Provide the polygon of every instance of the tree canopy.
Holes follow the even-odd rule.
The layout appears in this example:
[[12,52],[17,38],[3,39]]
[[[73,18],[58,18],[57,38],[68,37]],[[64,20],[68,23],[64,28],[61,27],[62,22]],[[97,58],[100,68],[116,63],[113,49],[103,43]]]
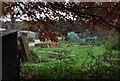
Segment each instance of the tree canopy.
[[[59,21],[65,21],[63,22],[71,21],[77,24],[81,24],[85,25],[86,29],[88,28],[92,30],[97,31],[98,28],[101,27],[107,30],[115,30],[118,32],[120,32],[120,2],[66,2],[41,2],[34,1],[30,2],[2,2],[2,16],[7,16],[9,13],[11,20],[13,20],[18,18],[26,22],[29,26],[29,28],[33,28],[38,27],[37,28],[40,33],[42,37],[42,34],[45,38],[40,38],[44,40],[46,40],[45,39],[48,35],[52,41],[56,41],[57,39],[57,35],[53,29],[53,24],[54,24]],[[67,35],[66,33],[70,31],[72,31],[72,29],[63,29],[63,27],[61,27],[62,32],[59,32],[62,34],[66,36]],[[59,25],[56,26],[60,27]],[[39,30],[40,28],[40,32]],[[37,23],[37,26],[36,25]]]

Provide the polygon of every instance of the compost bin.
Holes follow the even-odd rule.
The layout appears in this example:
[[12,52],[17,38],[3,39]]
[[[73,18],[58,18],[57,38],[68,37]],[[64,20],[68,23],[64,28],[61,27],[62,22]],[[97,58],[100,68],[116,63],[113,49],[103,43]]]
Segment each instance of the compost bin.
[[1,39],[2,37],[2,80],[4,80],[9,79],[7,80],[12,79],[18,79],[19,77],[19,64],[20,66],[19,62],[19,58],[17,57],[19,57],[17,53],[17,31],[15,30],[11,30],[13,31],[6,31],[2,32],[1,30],[0,37]]

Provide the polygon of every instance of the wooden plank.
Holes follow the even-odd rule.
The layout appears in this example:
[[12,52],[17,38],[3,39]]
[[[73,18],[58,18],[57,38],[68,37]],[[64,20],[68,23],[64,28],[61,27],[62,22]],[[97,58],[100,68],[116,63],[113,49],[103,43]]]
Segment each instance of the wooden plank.
[[24,36],[20,36],[19,39],[20,43],[22,47],[22,49],[24,53],[24,55],[27,61],[29,62],[33,62],[31,52],[29,49],[28,42],[27,42],[25,37]]

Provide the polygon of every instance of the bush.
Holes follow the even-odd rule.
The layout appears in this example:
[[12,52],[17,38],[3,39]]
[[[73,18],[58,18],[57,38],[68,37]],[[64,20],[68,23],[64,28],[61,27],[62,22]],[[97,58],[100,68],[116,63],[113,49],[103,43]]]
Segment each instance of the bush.
[[99,46],[104,44],[104,42],[100,41],[96,41],[94,44]]
[[118,44],[120,44],[119,40],[119,36],[120,35],[116,34],[113,36],[108,36],[107,41],[105,45],[106,50],[119,50],[120,49],[120,45]]

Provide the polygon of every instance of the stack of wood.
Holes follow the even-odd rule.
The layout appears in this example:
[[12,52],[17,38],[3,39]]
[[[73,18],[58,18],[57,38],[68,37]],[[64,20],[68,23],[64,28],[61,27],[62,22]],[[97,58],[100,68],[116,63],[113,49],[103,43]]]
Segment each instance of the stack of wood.
[[35,44],[35,46],[38,46],[43,45],[47,46],[51,48],[59,48],[61,45],[60,41],[58,42],[46,41],[44,42],[43,42]]
[[53,48],[58,48],[62,45],[61,44],[60,42],[54,42],[50,44],[50,47]]

